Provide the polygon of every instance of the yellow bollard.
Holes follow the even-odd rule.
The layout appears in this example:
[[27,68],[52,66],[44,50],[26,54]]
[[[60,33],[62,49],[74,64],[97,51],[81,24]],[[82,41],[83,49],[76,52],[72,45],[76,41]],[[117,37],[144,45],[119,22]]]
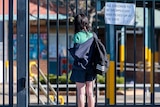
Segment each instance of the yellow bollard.
[[63,96],[59,96],[59,101],[61,105],[64,105],[64,100]]
[[9,66],[9,61],[6,61],[5,64],[6,68],[10,67]]
[[54,96],[55,95],[49,95],[49,98],[54,102],[55,101]]
[[36,62],[32,61],[31,60],[29,67],[30,76],[33,77],[34,75],[31,70],[32,66],[36,65]]
[[32,77],[32,78],[36,75],[31,72],[30,73],[30,77]]
[[[64,100],[63,96],[59,96],[59,101],[61,105],[64,105]],[[54,96],[55,95],[49,95],[50,99],[53,101],[55,101]]]

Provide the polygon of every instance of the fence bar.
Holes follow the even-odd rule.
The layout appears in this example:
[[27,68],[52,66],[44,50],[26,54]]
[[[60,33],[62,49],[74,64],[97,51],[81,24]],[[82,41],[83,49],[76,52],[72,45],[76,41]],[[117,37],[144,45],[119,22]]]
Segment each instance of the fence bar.
[[154,16],[155,14],[155,0],[152,0],[152,7],[151,12],[152,10],[151,15],[152,13],[151,17],[152,15],[151,19],[152,23],[151,22],[151,27],[152,31],[151,29],[152,33],[151,39],[152,41],[151,40],[152,45],[151,46],[152,50],[151,48],[152,52],[152,62],[151,66],[152,64],[151,68],[152,72],[151,70],[151,77],[152,75],[151,80],[151,104],[154,105],[155,105],[155,101],[154,103],[155,99],[154,96],[155,98],[155,89],[154,85],[155,79],[155,30],[154,32],[155,24],[155,20],[154,22],[155,18]]
[[9,5],[8,3],[9,7],[9,26],[8,24],[9,28],[9,33],[8,37],[9,41],[9,50],[8,48],[9,56],[9,103],[12,107],[13,105],[13,0],[9,0]]
[[114,85],[115,81],[115,73],[114,75],[115,71],[115,54],[114,56],[115,50],[114,51],[115,46],[113,45],[115,45],[114,41],[115,43],[115,36],[111,36],[114,35],[115,35],[114,32],[114,27],[115,29],[114,25],[107,25],[106,28],[107,26],[107,31],[109,32],[106,32],[109,39],[108,42],[109,40],[108,44],[109,44],[108,48],[108,52],[110,55],[110,64],[109,71],[107,73],[107,96],[106,100],[108,100],[105,102],[111,105],[114,105],[115,103],[115,98],[114,100],[115,94],[115,83]]
[[[78,12],[79,6],[78,4],[79,0],[76,0],[76,5],[75,3],[76,7],[76,13],[73,14],[74,18],[76,15],[77,13],[78,15],[79,10]],[[78,95],[77,91],[78,91],[76,87],[76,102],[78,102],[78,96],[77,98]],[[76,103],[76,106],[78,106],[78,103]]]
[[[30,89],[30,85],[31,83],[30,78],[30,74],[31,72],[30,69],[31,71],[30,66],[30,57],[29,53],[30,53],[29,47],[30,41],[30,29],[31,31],[30,26],[30,16],[32,16],[32,13],[31,15],[29,11],[28,13],[28,36],[29,34],[28,39],[28,63],[29,67],[28,74],[28,105],[29,105],[31,101],[30,97],[31,99]],[[29,0],[28,3],[28,12],[30,9]]]
[[[97,10],[98,12],[97,7],[97,2],[99,1],[95,0],[95,19],[96,17],[95,22],[95,29],[94,29],[97,35],[98,35],[97,26],[98,28],[98,19],[97,21],[98,17]],[[95,94],[96,92],[95,102],[95,106],[97,107],[97,79],[95,82],[95,87],[96,91]]]
[[4,13],[5,9],[4,7],[5,7],[4,3],[5,4],[4,0],[3,1],[3,5],[2,3],[3,7],[2,5],[3,11],[3,20],[2,25],[3,29],[2,34],[3,48],[3,72],[2,70],[3,74],[3,92],[2,96],[3,100],[3,107],[5,104],[5,73],[4,75],[5,71],[4,73],[5,67],[5,42],[6,44],[5,40],[6,36],[5,38],[5,16],[4,18],[5,14],[4,16],[5,12]]
[[[29,103],[31,103],[31,97],[29,98],[27,97],[31,94],[28,94],[30,84],[28,74],[28,67],[29,61],[28,46],[29,48],[28,39],[28,32],[29,28],[28,15],[29,2],[34,4],[37,8],[36,12],[31,20],[37,20],[36,27],[33,25],[36,30],[36,49],[37,47],[36,54],[36,69],[38,77],[36,77],[36,86],[32,87],[35,93],[36,100],[34,105],[29,105],[31,107],[48,107],[52,106],[59,107],[70,107],[78,105],[78,98],[76,92],[76,98],[74,104],[69,103],[69,91],[70,85],[68,80],[69,78],[69,69],[70,59],[67,48],[72,45],[68,39],[70,39],[70,32],[73,37],[74,33],[73,26],[73,22],[69,20],[71,16],[72,18],[80,12],[84,12],[91,19],[93,31],[95,31],[101,38],[103,33],[98,31],[105,31],[105,36],[104,36],[108,54],[110,61],[110,67],[105,77],[106,81],[105,86],[103,83],[103,87],[99,87],[96,80],[95,89],[96,93],[95,98],[95,107],[114,106],[129,106],[129,107],[141,105],[154,106],[155,104],[155,86],[155,76],[155,39],[153,35],[155,35],[155,21],[154,23],[156,6],[155,1],[157,0],[118,0],[75,0],[35,0],[35,2],[31,2],[34,0],[17,0],[18,7],[17,12],[18,12],[17,29],[17,45],[18,50],[17,57],[18,76],[17,81],[18,81],[17,88],[17,106],[20,107],[22,106],[27,107]],[[116,25],[104,24],[103,16],[105,13],[101,6],[106,2],[124,3],[134,3],[137,7],[137,8],[141,7],[143,15],[139,18],[143,17],[144,21],[139,23],[143,23],[143,25],[139,27],[136,22],[140,21],[135,14],[135,21],[134,26]],[[13,106],[13,50],[13,0],[9,0],[9,50],[9,94],[9,106]],[[59,76],[63,73],[61,70],[62,65],[60,49],[61,43],[61,33],[66,40],[62,45],[65,43],[66,51],[65,63],[66,77],[66,81],[63,85],[66,89],[66,98],[65,105],[60,105],[61,100],[60,97],[61,85],[59,85]],[[40,84],[41,71],[40,67],[41,63],[41,41],[41,32],[47,33],[47,44],[46,48],[47,52],[47,57],[45,60],[47,63],[46,71],[44,74],[47,72],[47,78],[45,78],[46,85]],[[50,62],[50,45],[54,45],[56,50],[54,54],[57,56],[51,56],[56,59],[56,72],[54,72],[56,75],[56,83],[54,87],[56,90],[55,99],[50,98],[50,85],[49,76],[52,64]],[[146,84],[147,81],[146,76],[146,67],[147,62],[145,53],[147,49],[145,48],[151,49],[151,55],[149,60],[151,65],[150,78],[150,84]],[[98,102],[99,98],[97,90],[99,88],[105,88],[105,103]],[[117,72],[124,77],[124,84],[117,84],[116,79],[118,75]],[[140,72],[138,71],[142,71],[143,82],[140,82],[143,84],[137,84],[137,79],[136,75]],[[142,49],[137,46],[140,39],[144,42],[140,44],[142,47],[143,51],[143,55],[140,56],[137,50]],[[132,71],[133,75],[131,75],[132,79],[135,82],[132,84],[128,83],[128,71]],[[5,78],[3,78],[3,106],[5,106],[5,83],[4,85]],[[142,59],[143,61],[142,68],[137,68],[136,62]],[[137,88],[142,88],[142,95],[140,97],[136,95]],[[118,95],[116,89],[120,87],[123,88],[122,95]],[[133,88],[133,93],[131,96],[127,96],[128,88]],[[151,92],[150,97],[146,96],[146,88],[151,88]],[[5,57],[5,41],[3,37],[3,57]],[[135,30],[138,28],[143,29],[143,32],[139,33]],[[4,20],[5,16],[3,15],[3,35],[5,35],[4,28]],[[55,43],[50,43],[50,37],[56,41]],[[128,56],[131,48],[132,48],[132,56]],[[52,23],[55,29],[51,30],[50,26]],[[41,8],[48,13],[41,13]],[[146,47],[146,38],[148,38],[149,45],[148,43]],[[123,50],[123,55],[119,55],[120,51]],[[3,68],[5,66],[4,64],[5,58],[3,58]],[[41,90],[45,92],[41,97]],[[42,26],[45,27],[45,30],[41,30]],[[45,19],[46,23],[41,24]],[[61,16],[65,18],[61,21],[61,20]],[[86,97],[86,107],[87,105],[87,95]],[[138,103],[138,99],[143,102]],[[147,105],[149,99],[150,103],[151,104]],[[130,43],[130,37],[132,38],[131,43]],[[3,69],[3,77],[5,76]],[[74,87],[76,90],[76,86],[74,83]],[[119,98],[121,98],[121,102],[119,102]],[[91,15],[89,12],[92,10]],[[3,0],[3,6],[5,1]],[[5,12],[3,8],[3,14]],[[72,10],[73,14],[70,14]],[[150,37],[146,37],[150,35]]]
[[[86,14],[86,15],[88,18],[87,13],[88,13],[87,10],[87,1],[85,2],[86,6],[84,14]],[[85,96],[86,98],[86,105],[84,106],[88,106],[88,105],[87,101],[88,103],[87,95]],[[95,100],[95,107],[97,103],[97,102],[96,98],[98,97],[95,98],[96,102]],[[96,89],[97,89],[97,88],[96,87]],[[93,88],[93,90],[94,90],[94,89]]]
[[[145,54],[146,50],[146,46],[145,46],[147,42],[146,39],[146,35],[147,37],[146,32],[146,26],[147,28],[146,23],[146,19],[145,21],[146,17],[146,2],[147,1],[143,0],[143,16],[144,22],[143,20],[144,25],[142,26],[144,26],[143,33],[143,39],[144,43],[143,41],[144,45],[143,43],[144,47],[144,51],[143,49],[144,53],[143,55],[144,55],[143,59],[144,57],[144,63],[143,61],[144,65],[144,75],[143,73],[144,77],[143,75],[144,79],[143,78],[144,83],[143,86],[146,87],[145,83],[146,85],[146,52]],[[145,91],[145,87],[143,90],[143,105],[145,105],[146,100]]]
[[[17,107],[28,107],[28,0],[17,0]],[[11,2],[10,4],[12,4]],[[13,35],[13,32],[12,33]],[[10,90],[11,92],[11,89]]]
[[50,66],[49,61],[49,43],[50,45],[49,41],[50,29],[49,31],[50,27],[50,23],[49,16],[50,5],[49,0],[47,0],[47,6],[46,4],[47,12],[47,104],[49,104],[49,81],[50,83],[49,76],[49,70]]
[[[138,52],[136,51],[136,46],[138,46],[136,45],[137,44],[136,37],[138,37],[136,36],[136,17],[135,16],[134,27],[133,26],[134,34],[133,34],[134,35],[134,61],[133,62],[134,62],[134,74],[133,74],[133,81],[134,81],[134,95],[133,96],[134,96],[134,99],[133,99],[133,105],[135,105],[135,102],[136,102],[136,56],[137,56],[136,53]],[[136,0],[133,1],[134,4],[135,4],[135,8],[136,8]],[[136,15],[135,15],[136,16]]]
[[88,16],[88,0],[86,0],[86,16]]
[[[117,79],[115,78],[120,75],[117,74],[117,67],[118,63],[117,65],[118,59],[118,53],[119,55],[118,46],[118,42],[119,38],[118,40],[119,36],[117,33],[116,31],[116,33],[115,36],[116,34],[115,41],[115,54],[114,52],[115,56],[115,69],[114,67],[115,71],[114,78]],[[115,91],[114,89],[115,95],[115,99],[114,97],[115,103],[116,106],[117,104],[117,91],[116,93],[117,89],[116,91],[117,87],[116,85],[117,83],[116,79],[114,82],[115,86],[114,87]],[[113,1],[116,2],[116,1],[117,0]],[[107,83],[106,86],[107,88]],[[106,40],[106,42],[107,42],[107,41]]]
[[69,40],[68,42],[69,37],[68,32],[69,34],[68,30],[69,32],[69,19],[68,6],[69,8],[68,2],[70,1],[66,0],[66,58],[67,62],[66,66],[67,64],[66,70],[67,68],[66,74],[67,72],[66,77],[66,81],[67,79],[66,83],[67,81],[66,86],[67,90],[65,91],[67,91],[66,96],[66,104],[68,107],[69,103],[68,105],[69,100],[68,95],[69,97],[69,92],[68,94],[69,90],[68,86],[69,80],[68,82],[69,75],[68,77],[69,71],[70,73],[68,66],[69,68],[69,56],[68,58],[69,54],[68,52],[69,44]]
[[74,14],[74,15],[78,14],[79,10],[78,12],[79,8],[79,3],[78,5],[79,0],[76,0],[76,14]]
[[60,72],[60,64],[59,66],[60,62],[60,59],[59,61],[60,56],[59,53],[60,55],[59,50],[59,0],[57,0],[56,7],[57,17],[56,30],[56,50],[57,48],[56,52],[57,56],[56,54],[57,58],[56,57],[57,61],[57,91],[56,89],[57,95],[57,105],[59,105],[59,77],[58,79]]
[[124,34],[124,39],[125,37],[124,44],[125,48],[124,57],[124,64],[125,68],[124,69],[124,84],[125,82],[124,87],[124,105],[126,105],[126,85],[127,79],[126,81],[127,76],[126,78],[126,71],[128,70],[126,70],[127,56],[127,41],[126,37],[127,39],[126,29],[127,29],[125,25],[124,27],[124,32],[123,30]]
[[[105,89],[105,106],[109,105],[109,86],[108,88],[109,84],[109,81],[108,83],[109,78],[109,74],[107,71],[105,81],[106,82],[105,86],[106,84]],[[106,49],[108,57],[110,60],[109,46],[109,42],[110,38],[108,34],[108,26],[109,25],[105,24],[105,31],[106,45]],[[109,67],[109,69],[110,69],[110,68]],[[108,69],[108,71],[109,71],[109,70]]]
[[40,79],[40,70],[39,72],[40,64],[40,59],[39,61],[40,55],[40,0],[37,0],[37,67],[38,65],[37,69],[38,73],[37,71],[38,75],[37,73],[38,77],[37,76],[38,80],[38,91],[37,89],[38,93],[38,98],[37,101],[38,99],[38,104],[40,104],[40,89],[39,91],[40,87],[40,83],[39,85]]

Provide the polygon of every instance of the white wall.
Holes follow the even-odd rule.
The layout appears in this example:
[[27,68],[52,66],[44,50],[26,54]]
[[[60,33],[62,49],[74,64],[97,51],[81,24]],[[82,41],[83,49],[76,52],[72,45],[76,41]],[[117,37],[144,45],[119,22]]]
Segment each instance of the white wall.
[[0,60],[0,83],[4,82],[3,81],[3,61]]
[[[55,34],[50,34],[49,39],[49,57],[51,58],[55,58],[56,56],[56,54],[57,50],[56,52],[57,45],[56,40],[57,42],[57,38]],[[60,34],[59,37],[59,54],[60,52],[62,56],[66,56],[66,51],[67,53],[66,46],[66,34]],[[69,39],[71,39],[72,37],[70,36],[74,34],[69,34]],[[71,40],[67,41],[69,42],[69,47],[72,43],[71,42],[70,44]]]

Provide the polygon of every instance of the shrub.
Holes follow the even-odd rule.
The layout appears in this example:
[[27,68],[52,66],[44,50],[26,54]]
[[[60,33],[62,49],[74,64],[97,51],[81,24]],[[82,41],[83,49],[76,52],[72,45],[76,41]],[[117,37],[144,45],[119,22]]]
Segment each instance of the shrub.
[[97,75],[97,83],[104,84],[105,82],[105,77],[100,75]]
[[[62,84],[67,83],[67,79],[66,76],[67,78],[66,74],[64,74],[60,76],[59,75],[57,80],[57,75],[51,74],[49,74],[49,80],[51,84],[61,83]],[[43,78],[44,77],[40,76],[40,81],[42,84],[46,84],[46,83]],[[68,83],[71,83],[70,78],[69,80],[70,74],[69,72],[68,77]],[[58,79],[58,83],[57,81]],[[47,76],[46,77],[47,79]]]
[[116,83],[119,84],[124,84],[124,77],[116,77]]
[[[57,84],[55,83],[63,84],[67,83],[67,81],[66,76],[67,78],[66,74],[64,74],[60,76],[58,76],[58,83],[57,80],[57,75],[51,74],[49,74],[49,80],[51,84]],[[97,83],[104,84],[105,84],[105,76],[97,75]],[[116,83],[119,84],[124,84],[124,77],[116,77]],[[40,77],[40,81],[42,84],[46,84],[43,78],[42,77],[41,75]],[[72,73],[69,73],[68,76],[68,83],[72,83],[70,80],[70,74]]]

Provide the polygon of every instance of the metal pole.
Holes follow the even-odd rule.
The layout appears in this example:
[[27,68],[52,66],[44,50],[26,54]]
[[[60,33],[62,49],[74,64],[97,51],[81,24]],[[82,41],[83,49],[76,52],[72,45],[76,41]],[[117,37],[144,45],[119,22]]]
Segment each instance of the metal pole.
[[155,105],[155,91],[154,93],[155,89],[154,85],[155,81],[155,26],[154,22],[156,21],[154,21],[155,19],[154,15],[155,17],[155,0],[152,0],[152,4],[151,15],[151,23],[152,21],[151,26],[151,59],[152,57],[151,64],[151,71],[150,75],[151,79],[150,77],[151,87],[151,104],[154,105]]
[[28,0],[17,0],[17,107],[28,107]]
[[9,42],[8,47],[9,45],[8,51],[9,65],[9,105],[12,106],[13,106],[13,0],[9,0],[9,26],[8,24],[9,30],[9,35],[8,36]]
[[110,54],[110,64],[109,71],[107,73],[107,94],[108,94],[106,99],[106,103],[110,103],[108,104],[113,105],[115,104],[115,97],[114,99],[115,95],[115,42],[114,25],[106,25],[107,29],[106,36],[109,36],[109,42],[107,39],[108,43],[106,44],[108,44],[107,48],[108,52],[106,52]]

